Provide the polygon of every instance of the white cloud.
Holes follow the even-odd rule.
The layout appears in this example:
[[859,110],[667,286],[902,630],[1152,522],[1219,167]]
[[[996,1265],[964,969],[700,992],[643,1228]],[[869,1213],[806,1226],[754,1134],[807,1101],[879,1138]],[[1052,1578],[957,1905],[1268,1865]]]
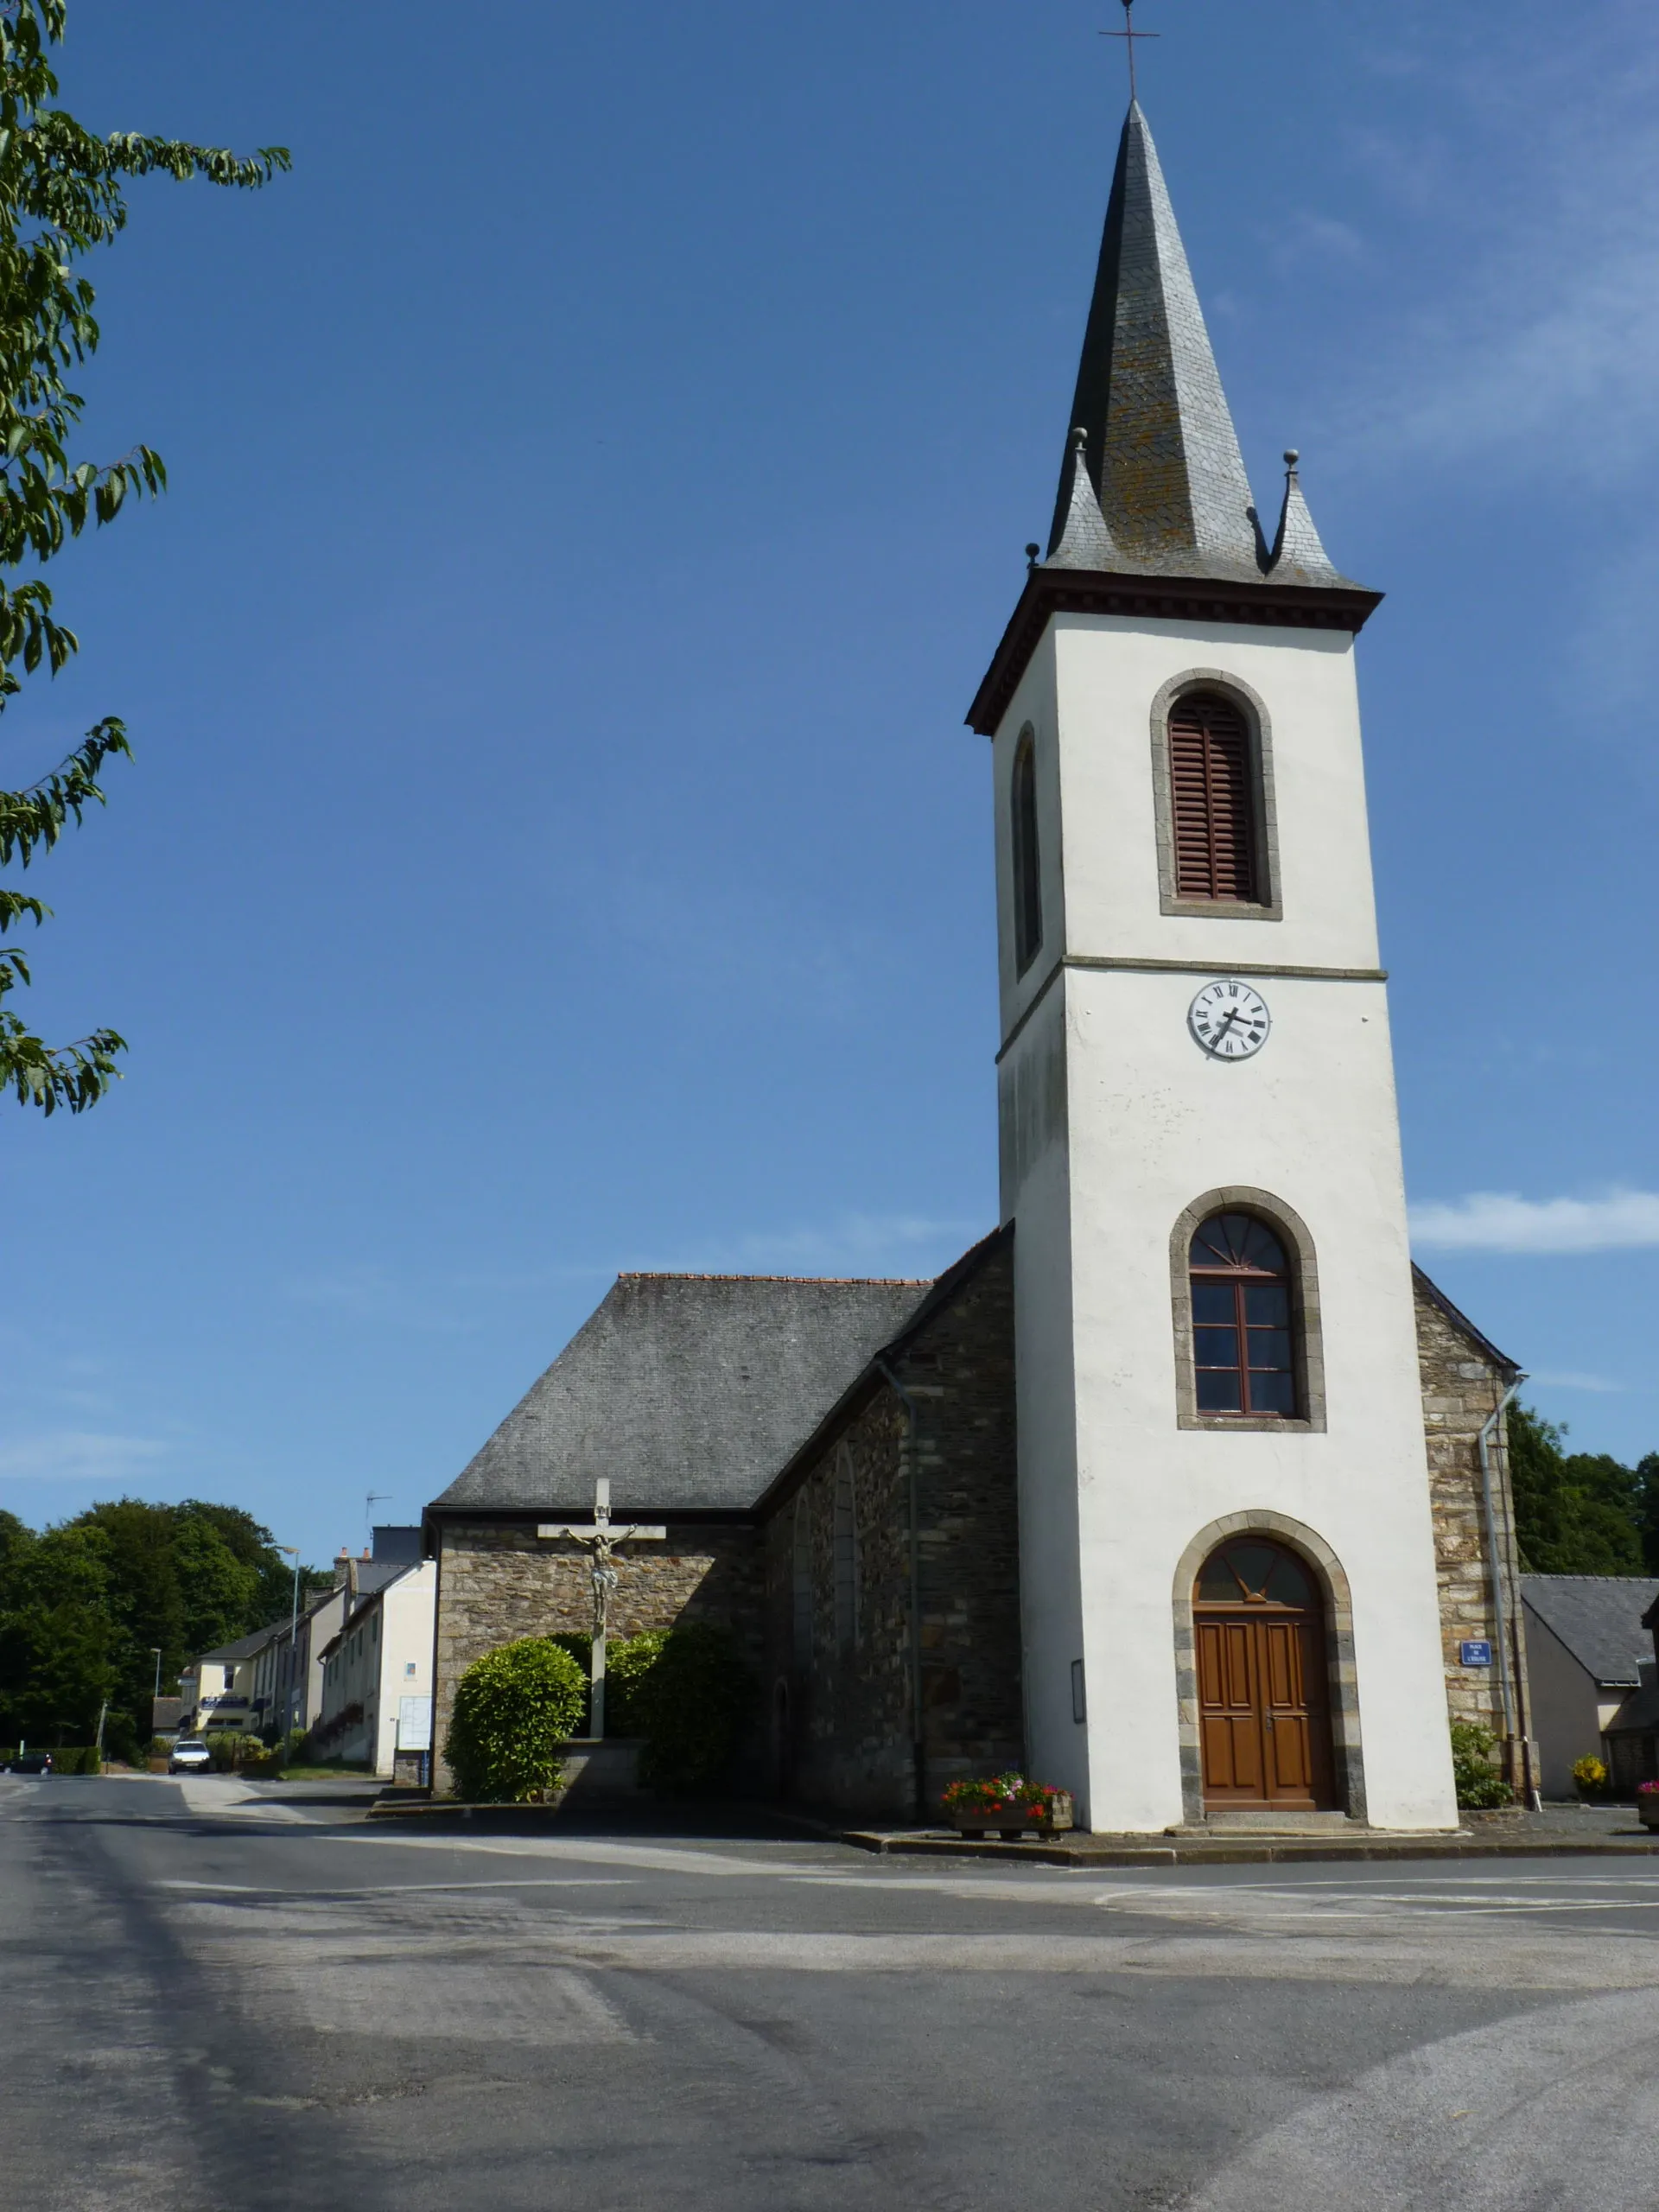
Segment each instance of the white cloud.
[[1594,1198],[1533,1200],[1511,1193],[1478,1192],[1453,1203],[1428,1204],[1411,1209],[1413,1243],[1424,1249],[1481,1250],[1521,1254],[1576,1253],[1659,1246],[1659,1192],[1615,1188]]
[[19,1480],[113,1484],[129,1479],[165,1454],[168,1447],[162,1440],[94,1432],[60,1430],[14,1440],[0,1446],[0,1478]]
[[1529,1376],[1529,1382],[1537,1386],[1601,1395],[1621,1393],[1626,1386],[1616,1381],[1593,1374],[1573,1370],[1541,1370]]
[[1435,98],[1405,131],[1377,126],[1351,142],[1355,164],[1421,229],[1416,254],[1381,296],[1388,302],[1364,372],[1348,386],[1352,416],[1338,447],[1395,471],[1409,453],[1447,462],[1476,460],[1488,481],[1501,453],[1528,483],[1549,472],[1623,486],[1629,467],[1659,449],[1652,391],[1659,347],[1659,135],[1653,120],[1659,48],[1650,7],[1613,4],[1595,37],[1545,56],[1529,27],[1518,22],[1440,72]]

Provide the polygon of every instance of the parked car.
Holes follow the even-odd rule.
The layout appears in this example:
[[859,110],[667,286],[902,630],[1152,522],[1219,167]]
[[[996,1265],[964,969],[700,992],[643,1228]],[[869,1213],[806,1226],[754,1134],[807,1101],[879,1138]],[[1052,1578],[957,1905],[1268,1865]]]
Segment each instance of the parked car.
[[51,1772],[53,1765],[51,1753],[45,1751],[24,1751],[15,1755],[9,1763],[6,1770],[12,1773],[41,1775]]
[[200,1771],[211,1767],[211,1754],[205,1742],[199,1738],[185,1738],[175,1745],[168,1760],[169,1773]]

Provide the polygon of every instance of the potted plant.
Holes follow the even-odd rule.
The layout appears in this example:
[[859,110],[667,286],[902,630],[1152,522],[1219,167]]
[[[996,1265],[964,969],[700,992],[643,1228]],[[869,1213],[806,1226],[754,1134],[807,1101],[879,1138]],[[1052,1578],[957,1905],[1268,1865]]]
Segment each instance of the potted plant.
[[1581,1800],[1589,1802],[1601,1800],[1607,1794],[1609,1774],[1606,1766],[1598,1757],[1586,1756],[1575,1762],[1571,1771]]
[[1053,1786],[1034,1783],[1014,1771],[986,1779],[953,1783],[944,1791],[941,1803],[948,1819],[960,1834],[982,1835],[992,1832],[1008,1840],[1027,1833],[1045,1835],[1071,1829],[1075,1821],[1071,1795]]
[[1638,1817],[1649,1830],[1659,1830],[1659,1780],[1650,1780],[1639,1784],[1635,1796]]

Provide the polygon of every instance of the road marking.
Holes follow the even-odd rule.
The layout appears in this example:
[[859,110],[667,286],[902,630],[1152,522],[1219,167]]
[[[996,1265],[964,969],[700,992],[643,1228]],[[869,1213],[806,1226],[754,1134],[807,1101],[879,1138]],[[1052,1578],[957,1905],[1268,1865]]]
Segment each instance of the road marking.
[[250,1885],[179,1878],[156,1880],[150,1887],[176,1891],[313,1899],[391,1898],[405,1895],[551,1887],[606,1887],[632,1885],[637,1878],[620,1876],[556,1876],[446,1883],[383,1885],[367,1887],[322,1889],[308,1885],[302,1889],[287,1890],[273,1885]]

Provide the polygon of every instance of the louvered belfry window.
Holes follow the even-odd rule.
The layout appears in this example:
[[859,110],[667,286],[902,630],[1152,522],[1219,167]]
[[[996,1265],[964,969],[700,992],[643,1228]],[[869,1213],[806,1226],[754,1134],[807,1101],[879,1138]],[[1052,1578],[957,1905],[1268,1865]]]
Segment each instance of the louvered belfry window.
[[1174,850],[1175,895],[1183,899],[1260,903],[1262,897],[1256,842],[1256,813],[1252,749],[1243,715],[1230,700],[1216,693],[1193,693],[1180,698],[1169,717],[1169,754]]

